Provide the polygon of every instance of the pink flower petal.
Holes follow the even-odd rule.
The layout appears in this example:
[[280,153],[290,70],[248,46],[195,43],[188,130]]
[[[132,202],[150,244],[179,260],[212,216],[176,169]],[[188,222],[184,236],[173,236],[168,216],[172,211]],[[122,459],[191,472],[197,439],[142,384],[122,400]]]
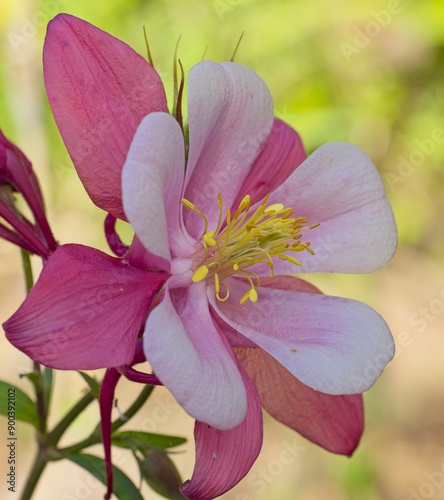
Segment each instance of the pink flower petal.
[[45,84],[49,100],[56,123],[79,175],[94,204],[120,218],[124,218],[121,202],[121,170],[133,136],[142,118],[153,111],[167,111],[166,98],[162,83],[157,73],[143,58],[124,43],[105,32],[82,20],[68,14],[60,14],[49,23],[43,54]]
[[192,417],[220,429],[230,429],[236,426],[244,419],[247,408],[247,401],[244,384],[236,364],[211,318],[205,293],[205,283],[196,283],[185,289],[166,290],[162,302],[152,310],[147,320],[144,339],[144,349],[146,357],[160,381],[168,388],[179,403]]
[[350,456],[358,444],[363,431],[364,419],[362,395],[331,395],[316,391],[303,384],[270,355],[261,349],[249,349],[241,348],[235,350],[237,357],[253,381],[260,398],[263,407],[271,416],[300,433],[304,437],[330,451]]
[[[280,289],[290,290],[308,293],[322,293],[315,286],[308,282],[293,276],[278,276],[272,279],[268,277],[261,278],[261,287],[275,288]],[[223,321],[219,315],[213,313],[213,319],[219,326],[228,340],[231,346],[234,347],[256,348],[259,346],[241,334],[229,325]],[[247,283],[247,280],[242,278],[237,278],[242,282]]]
[[[271,96],[264,82],[250,69],[239,64],[228,62],[219,64],[209,61],[205,61],[193,67],[189,73],[188,97],[190,149],[188,160],[185,197],[189,200],[208,217],[210,228],[216,225],[219,215],[219,209],[217,195],[221,194],[225,210],[231,206],[250,168],[262,149],[273,123],[273,105]],[[190,210],[185,210],[184,214],[187,230],[196,238],[200,237],[203,229],[202,218]]]
[[186,238],[180,226],[180,200],[183,181],[185,160],[183,135],[179,125],[173,117],[165,113],[151,113],[142,120],[133,139],[122,173],[123,206],[127,217],[145,248],[151,253],[162,258],[167,262],[171,261],[170,248],[176,255],[193,253],[192,242]]
[[321,272],[362,273],[374,271],[386,265],[394,253],[397,243],[396,223],[389,203],[386,198],[383,184],[378,172],[367,155],[357,147],[346,143],[331,143],[323,146],[316,151],[278,188],[270,196],[269,203],[282,203],[287,207],[292,207],[296,217],[308,217],[309,225],[320,223],[320,227],[310,230],[303,230],[302,241],[310,241],[316,256],[304,251],[297,253],[296,258],[302,263],[302,267],[297,267],[288,262],[276,258],[275,275],[305,272]]
[[235,428],[228,430],[219,430],[202,422],[196,421],[194,434],[196,449],[196,462],[191,480],[185,482],[181,489],[182,493],[188,498],[194,500],[208,500],[218,497],[236,485],[249,471],[261,451],[263,433],[261,404],[252,382],[241,366],[237,363],[247,391],[248,407],[245,419]]
[[133,360],[137,337],[152,300],[166,278],[165,273],[150,273],[125,265],[121,260],[109,256],[97,250],[79,245],[64,245],[55,251],[46,264],[38,281],[16,313],[3,325],[9,341],[35,361],[54,368],[75,370],[104,368],[128,364]]
[[288,125],[275,117],[271,131],[266,141],[264,148],[254,163],[245,179],[232,208],[236,210],[245,195],[250,195],[250,200],[251,204],[262,201],[265,196],[273,191],[287,179],[293,172],[306,158],[304,148],[300,137],[298,133]]
[[243,304],[238,303],[250,286],[235,279],[229,278],[223,282],[229,287],[230,297],[226,302],[220,302],[215,299],[214,290],[209,289],[208,296],[212,306],[225,322],[269,353],[303,383],[314,389],[330,394],[353,394],[362,392],[370,388],[394,354],[394,343],[389,329],[382,317],[369,307],[359,302],[341,298],[260,287],[258,291],[258,300],[255,304],[248,300]]

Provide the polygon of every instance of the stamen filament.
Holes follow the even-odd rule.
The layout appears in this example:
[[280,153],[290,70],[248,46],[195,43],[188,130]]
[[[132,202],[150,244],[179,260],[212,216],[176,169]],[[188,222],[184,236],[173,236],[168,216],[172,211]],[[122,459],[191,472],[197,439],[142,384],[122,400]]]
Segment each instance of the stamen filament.
[[222,199],[220,193],[218,193],[218,197],[219,213],[219,217],[217,226],[215,231],[214,234],[218,234],[221,225],[223,214],[223,208]]
[[206,234],[208,229],[208,221],[205,215],[190,202],[187,200],[183,198],[181,200],[182,204],[191,209],[195,211],[203,217],[205,225],[204,234]]
[[[219,216],[216,229],[208,231],[208,221],[205,215],[186,199],[182,199],[182,204],[200,214],[205,223],[205,231],[201,237],[200,250],[196,244],[195,262],[200,262],[192,277],[192,282],[198,282],[213,276],[217,300],[226,301],[229,295],[229,289],[222,281],[227,277],[234,274],[243,275],[248,281],[251,287],[241,299],[240,303],[250,300],[255,303],[258,299],[257,291],[260,286],[260,280],[259,275],[245,268],[258,264],[266,264],[270,269],[270,277],[274,278],[274,258],[278,258],[296,265],[301,266],[301,262],[293,257],[289,253],[307,250],[310,254],[314,254],[309,242],[301,242],[301,229],[310,229],[320,226],[316,224],[307,227],[308,220],[304,217],[294,217],[294,210],[290,207],[286,207],[281,203],[266,205],[269,195],[264,198],[253,214],[249,214],[250,208],[250,196],[246,195],[241,201],[233,215],[230,210],[225,211],[225,227],[221,230],[222,224],[224,220],[222,198],[219,192],[218,196]],[[227,291],[225,298],[220,296],[221,286]]]
[[229,289],[224,283],[220,283],[220,287],[221,286],[225,289],[227,293],[225,297],[223,298],[222,299],[217,291],[216,295],[217,299],[222,302],[227,300],[230,294]]
[[302,266],[302,264],[297,260],[290,256],[286,255],[278,255],[278,257],[279,259],[291,262],[299,266]]

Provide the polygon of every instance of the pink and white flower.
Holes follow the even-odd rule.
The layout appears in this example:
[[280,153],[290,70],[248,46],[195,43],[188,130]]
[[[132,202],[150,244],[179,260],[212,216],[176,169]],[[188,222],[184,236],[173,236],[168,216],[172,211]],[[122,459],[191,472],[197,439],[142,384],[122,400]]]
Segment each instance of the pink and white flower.
[[[163,89],[153,69],[122,42],[71,16],[61,15],[50,23],[45,44],[45,80],[54,117],[87,191],[98,206],[130,223],[136,232],[133,245],[119,260],[80,245],[61,246],[50,258],[39,281],[17,313],[4,325],[9,340],[36,360],[57,368],[72,369],[112,367],[133,363],[137,335],[142,327],[145,356],[158,378],[196,421],[196,467],[192,479],[181,488],[189,499],[210,499],[225,493],[246,474],[259,453],[262,440],[261,404],[276,418],[329,450],[350,455],[359,441],[363,426],[361,393],[369,389],[393,355],[394,343],[387,324],[375,311],[358,301],[323,295],[309,283],[289,275],[310,272],[362,273],[375,271],[388,263],[396,248],[396,225],[379,175],[368,156],[357,147],[344,143],[325,144],[306,159],[298,134],[286,124],[273,118],[273,103],[267,87],[255,72],[237,63],[204,61],[191,68],[188,83],[187,141],[178,122],[167,112]],[[63,332],[63,346],[48,356],[48,346]],[[96,293],[103,293],[105,300],[96,300]]]
[[[344,143],[331,143],[320,148],[300,165],[288,158],[286,177],[272,190],[267,179],[273,179],[283,154],[281,138],[295,133],[282,124],[272,133],[273,113],[271,97],[262,80],[251,70],[238,64],[206,61],[191,69],[188,87],[189,154],[185,172],[185,149],[182,131],[176,120],[167,113],[151,113],[143,119],[134,137],[122,173],[123,208],[138,237],[159,268],[171,274],[158,304],[149,314],[144,333],[145,353],[157,376],[192,416],[220,429],[231,429],[244,419],[247,403],[244,385],[226,342],[228,337],[232,346],[262,347],[303,383],[321,392],[332,394],[350,394],[365,391],[374,383],[376,377],[362,378],[362,368],[383,351],[392,352],[393,341],[386,322],[370,308],[356,301],[260,285],[260,279],[272,275],[278,284],[280,276],[298,272],[369,272],[385,265],[392,256],[397,241],[393,216],[380,178],[369,158],[357,147]],[[251,191],[247,178],[265,147],[269,167],[262,182],[269,194],[265,201],[259,189]],[[233,330],[229,336],[222,334],[227,325]],[[321,224],[306,231],[301,226]],[[225,212],[222,203],[232,210]]]

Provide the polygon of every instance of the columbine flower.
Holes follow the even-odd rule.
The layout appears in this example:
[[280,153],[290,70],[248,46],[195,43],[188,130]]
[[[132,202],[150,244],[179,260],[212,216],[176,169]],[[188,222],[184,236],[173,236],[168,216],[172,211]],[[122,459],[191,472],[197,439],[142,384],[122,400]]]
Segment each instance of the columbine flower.
[[[273,122],[272,102],[266,86],[254,72],[238,64],[205,62],[195,65],[189,76],[188,97],[189,155],[185,174],[185,151],[182,131],[174,118],[166,113],[153,113],[144,118],[134,137],[123,170],[123,204],[125,212],[137,235],[149,253],[163,260],[157,265],[171,274],[159,303],[149,314],[144,335],[145,353],[157,376],[191,415],[220,429],[232,428],[244,419],[247,403],[244,385],[223,333],[226,325],[238,333],[228,336],[232,345],[259,346],[270,354],[303,383],[317,390],[332,394],[351,394],[367,390],[376,379],[362,378],[362,368],[385,349],[391,350],[393,342],[386,324],[373,310],[356,301],[290,291],[278,287],[280,276],[298,272],[367,272],[383,266],[393,254],[396,239],[393,218],[380,177],[368,157],[356,147],[343,143],[328,144],[320,148],[297,168],[282,148],[282,136],[291,137],[292,133],[285,125],[270,133]],[[250,195],[250,185],[254,180],[254,163],[264,148],[269,171],[264,171],[263,186]],[[281,180],[274,190],[268,181],[277,175]],[[285,177],[279,170],[283,154],[285,159]],[[264,277],[272,278],[267,286],[260,286]]]
[[[37,179],[33,171],[31,164],[22,151],[9,141],[0,130],[0,216],[8,223],[10,227],[0,224],[0,237],[9,241],[32,253],[39,255],[45,259],[56,249],[57,245],[46,218],[44,204]],[[34,217],[34,222],[29,221],[27,217],[21,213],[16,204],[14,193],[21,194],[28,205]]]
[[[229,346],[251,348],[238,356],[262,391],[273,391],[273,383],[262,382],[254,361],[265,367],[271,354],[273,369],[282,370],[275,380],[279,383],[290,374],[305,385],[323,393],[340,395],[364,392],[373,384],[380,371],[363,369],[377,364],[376,359],[387,361],[393,356],[393,340],[383,319],[366,305],[355,301],[299,291],[285,275],[297,272],[369,272],[382,266],[391,258],[396,244],[396,229],[380,177],[368,157],[360,149],[345,143],[331,143],[320,148],[299,166],[287,146],[298,143],[293,131],[277,121],[273,130],[272,100],[263,82],[249,69],[233,63],[218,64],[208,61],[196,65],[190,72],[188,90],[189,153],[185,172],[184,138],[176,120],[166,113],[153,113],[144,118],[135,135],[123,169],[123,207],[145,249],[162,260],[161,269],[171,273],[160,300],[147,319],[144,336],[145,354],[157,376],[191,416],[218,429],[235,429],[249,435],[250,442],[254,442],[256,392]],[[206,477],[211,487],[222,466],[211,466],[211,450],[227,464],[238,433],[224,434],[224,446],[214,444],[202,425],[197,432],[197,453],[206,453],[205,472],[198,471],[182,492],[192,498],[213,498],[209,492],[202,494]],[[253,450],[244,447],[241,463],[250,463]],[[262,172],[259,184],[255,176],[256,168]]]
[[[37,360],[64,369],[113,367],[133,364],[137,333],[144,328],[144,352],[157,377],[196,421],[196,466],[192,478],[181,490],[190,499],[210,499],[225,493],[246,474],[259,453],[262,440],[261,402],[273,416],[330,450],[349,455],[356,446],[362,431],[362,393],[369,388],[393,355],[393,340],[385,321],[371,308],[352,300],[326,296],[301,279],[289,276],[294,273],[315,272],[361,273],[374,271],[388,263],[396,247],[396,226],[380,177],[368,157],[358,148],[341,142],[322,146],[306,160],[298,134],[274,117],[271,97],[263,81],[251,70],[236,63],[201,62],[189,72],[187,142],[177,121],[167,113],[163,89],[155,71],[124,44],[86,23],[63,14],[50,23],[44,54],[46,86],[55,119],[87,191],[98,206],[131,223],[137,236],[129,250],[118,248],[120,260],[82,246],[62,246],[53,254],[23,306],[4,326],[10,341]],[[151,301],[165,282],[154,307]],[[48,357],[48,346],[59,346]]]

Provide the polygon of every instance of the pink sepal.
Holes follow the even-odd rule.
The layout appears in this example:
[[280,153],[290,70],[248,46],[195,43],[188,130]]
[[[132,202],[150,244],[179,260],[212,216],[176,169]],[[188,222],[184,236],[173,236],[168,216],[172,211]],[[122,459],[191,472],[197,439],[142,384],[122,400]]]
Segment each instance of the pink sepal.
[[255,349],[237,348],[235,352],[239,360],[253,381],[264,409],[277,420],[290,427],[311,441],[332,452],[350,456],[357,446],[362,435],[364,424],[364,417],[362,395],[329,395],[312,389],[298,380],[276,360],[262,349]]
[[150,273],[125,264],[122,260],[107,255],[95,249],[79,245],[64,245],[56,250],[43,269],[40,278],[16,313],[3,325],[9,341],[37,362],[54,368],[76,370],[104,368],[128,364],[133,360],[137,335],[141,329],[152,300],[166,278],[166,273]]
[[154,111],[167,111],[165,91],[159,76],[149,63],[126,44],[107,33],[80,19],[67,14],[59,14],[49,23],[43,51],[43,61],[45,84],[54,118],[81,180],[92,200],[97,206],[119,218],[125,219],[121,198],[121,171],[134,134],[143,117]]
[[247,391],[248,407],[246,417],[238,426],[232,429],[222,431],[196,420],[194,435],[196,448],[196,464],[191,479],[185,482],[181,489],[182,493],[188,498],[194,500],[208,500],[218,497],[235,486],[248,472],[258,456],[262,446],[263,426],[261,405],[253,384],[243,368],[237,364]]

